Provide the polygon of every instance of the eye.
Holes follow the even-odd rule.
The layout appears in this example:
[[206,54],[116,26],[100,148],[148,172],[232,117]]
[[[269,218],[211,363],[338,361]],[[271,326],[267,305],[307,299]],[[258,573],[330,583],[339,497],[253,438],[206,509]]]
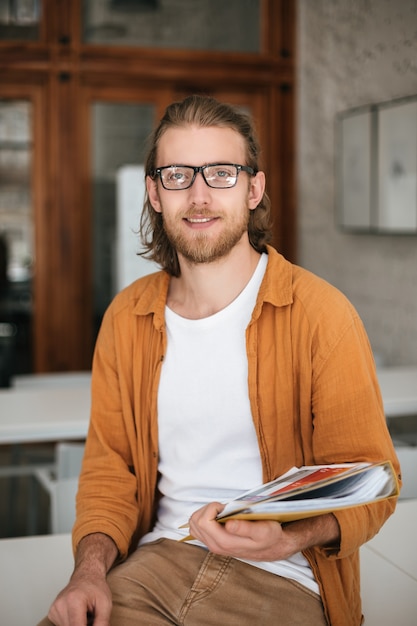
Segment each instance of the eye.
[[186,178],[186,174],[183,170],[173,169],[169,169],[171,170],[167,170],[167,172],[166,179],[171,182],[174,183],[179,183],[183,182]]
[[208,166],[205,172],[205,176],[211,183],[216,184],[225,184],[229,185],[234,183],[237,174],[235,165],[223,164],[213,165]]
[[178,166],[173,166],[162,169],[163,183],[167,188],[176,189],[180,189],[185,188],[190,185],[193,177],[194,172],[193,168],[184,167]]
[[221,178],[225,178],[231,175],[224,169],[222,170],[218,170],[215,172],[216,176],[216,177]]
[[236,175],[236,171],[234,167],[234,166],[221,165],[213,168],[213,174],[216,178],[223,179],[231,177],[233,177]]

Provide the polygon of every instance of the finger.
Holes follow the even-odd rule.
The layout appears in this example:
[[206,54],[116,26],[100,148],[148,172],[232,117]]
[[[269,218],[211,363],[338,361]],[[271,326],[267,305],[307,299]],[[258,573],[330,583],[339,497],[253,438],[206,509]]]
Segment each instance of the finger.
[[258,523],[254,523],[247,521],[239,520],[235,520],[231,519],[233,520],[229,520],[225,523],[225,527],[228,533],[244,538],[243,537],[256,540],[262,533],[263,535],[262,529]]
[[271,532],[275,536],[281,532],[281,525],[275,521],[257,521],[233,520],[234,519],[226,521],[225,525],[227,532],[233,535],[243,538],[247,538],[257,542],[263,541],[271,536]]
[[198,519],[206,519],[210,521],[214,520],[217,516],[223,509],[224,505],[218,502],[211,502],[195,512],[192,517],[196,517]]
[[80,607],[76,606],[77,607],[70,606],[68,609],[68,622],[65,622],[65,626],[68,623],[69,626],[84,625],[94,624],[94,621],[88,622],[88,614],[84,607]]
[[94,613],[95,614],[89,613],[89,615],[93,615],[93,619],[91,621],[87,621],[87,626],[91,625],[98,626],[110,626],[111,605],[103,604],[98,607]]
[[210,523],[216,520],[217,516],[223,509],[224,505],[218,502],[213,502],[199,509],[192,514],[189,520],[189,524],[190,528],[197,526],[202,526],[207,523]]

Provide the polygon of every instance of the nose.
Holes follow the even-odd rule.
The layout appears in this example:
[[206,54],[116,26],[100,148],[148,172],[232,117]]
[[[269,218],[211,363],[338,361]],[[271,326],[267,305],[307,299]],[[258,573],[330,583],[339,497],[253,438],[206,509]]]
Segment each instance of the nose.
[[188,189],[190,196],[195,204],[202,203],[207,203],[210,198],[210,188],[205,181],[201,170],[196,175],[193,185]]

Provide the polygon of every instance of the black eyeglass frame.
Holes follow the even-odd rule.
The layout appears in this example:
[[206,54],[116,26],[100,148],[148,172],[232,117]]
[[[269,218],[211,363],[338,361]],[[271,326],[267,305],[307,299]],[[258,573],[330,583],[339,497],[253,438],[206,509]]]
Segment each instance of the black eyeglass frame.
[[[195,180],[198,173],[202,174],[203,179],[207,186],[213,189],[228,189],[232,188],[236,185],[240,171],[244,171],[248,173],[252,176],[256,176],[259,171],[249,166],[232,163],[211,163],[201,166],[194,166],[182,164],[173,164],[156,168],[150,172],[150,176],[153,180],[158,175],[164,189],[171,191],[182,191],[191,188]],[[236,179],[233,185],[224,187],[212,186],[207,180],[204,173],[206,168],[216,166],[235,166],[237,170]],[[176,188],[169,188],[165,186],[162,177],[162,171],[174,167],[181,168],[181,167],[193,169],[194,173],[190,183],[186,187]]]

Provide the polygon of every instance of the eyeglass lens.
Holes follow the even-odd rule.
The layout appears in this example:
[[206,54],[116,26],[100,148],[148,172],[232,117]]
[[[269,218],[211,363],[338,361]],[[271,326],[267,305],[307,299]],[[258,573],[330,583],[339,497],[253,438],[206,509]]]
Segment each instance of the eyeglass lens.
[[228,164],[217,164],[204,166],[200,168],[194,168],[190,166],[173,166],[160,169],[161,180],[165,189],[185,189],[191,186],[198,172],[201,172],[207,185],[214,188],[224,188],[233,187],[236,183],[239,171],[236,165]]

